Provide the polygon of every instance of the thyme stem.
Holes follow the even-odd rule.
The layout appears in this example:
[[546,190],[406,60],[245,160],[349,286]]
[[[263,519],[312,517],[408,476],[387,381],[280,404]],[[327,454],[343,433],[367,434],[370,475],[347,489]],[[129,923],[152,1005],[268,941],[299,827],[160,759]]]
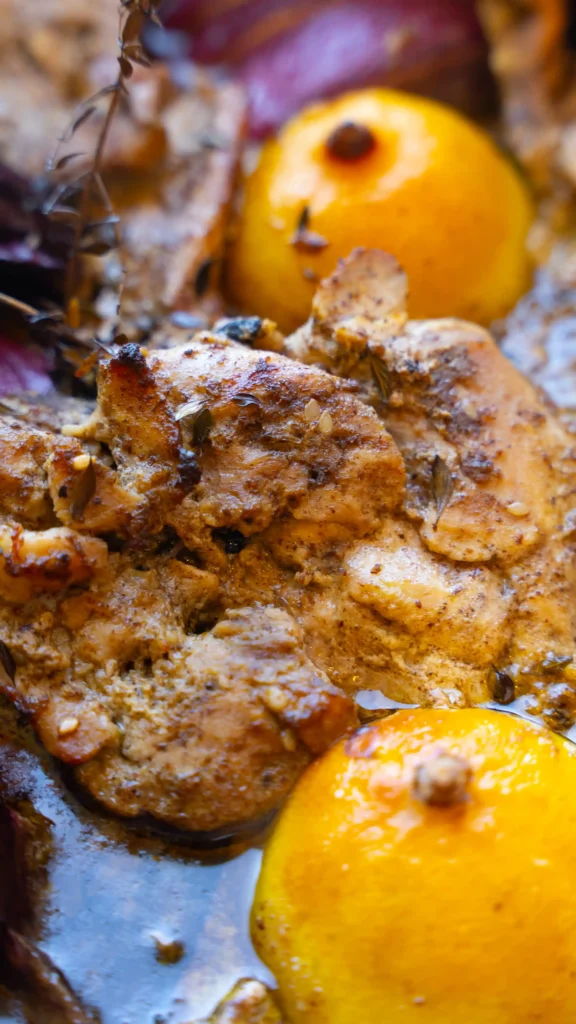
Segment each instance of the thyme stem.
[[17,310],[27,316],[33,316],[38,315],[40,311],[26,303],[19,300],[0,291],[0,303],[7,305]]
[[[80,269],[79,248],[84,227],[88,217],[89,208],[90,190],[93,180],[100,176],[100,167],[111,124],[117,109],[123,81],[123,74],[120,69],[114,88],[111,94],[103,125],[98,140],[91,169],[86,176],[80,199],[79,210],[79,215],[75,222],[71,256],[68,264],[65,287],[65,307],[68,320],[70,325],[70,304],[79,284]],[[119,233],[117,225],[115,225],[116,238],[119,242]]]

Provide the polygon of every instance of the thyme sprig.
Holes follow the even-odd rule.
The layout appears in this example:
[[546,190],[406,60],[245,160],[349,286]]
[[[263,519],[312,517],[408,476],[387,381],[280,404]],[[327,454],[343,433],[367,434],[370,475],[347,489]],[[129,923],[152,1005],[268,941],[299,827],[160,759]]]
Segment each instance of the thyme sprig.
[[[72,121],[60,137],[47,169],[54,178],[60,177],[76,159],[85,156],[84,152],[67,153],[61,156],[62,146],[69,143],[81,127],[88,122],[100,107],[101,101],[106,99],[107,105],[90,164],[75,180],[56,181],[55,187],[43,210],[49,217],[69,223],[73,232],[71,250],[65,278],[65,308],[67,324],[73,330],[81,326],[80,301],[79,293],[82,271],[82,259],[87,254],[103,256],[121,245],[121,236],[119,219],[114,210],[102,173],[103,159],[112,123],[117,112],[123,95],[127,93],[126,82],[132,76],[135,63],[145,66],[150,64],[141,43],[141,34],[145,18],[160,24],[157,11],[161,0],[120,0],[118,41],[119,47],[117,79],[86,99],[75,113]],[[93,220],[94,203],[104,209],[106,216]],[[123,272],[120,276],[117,313],[119,314],[122,291]]]

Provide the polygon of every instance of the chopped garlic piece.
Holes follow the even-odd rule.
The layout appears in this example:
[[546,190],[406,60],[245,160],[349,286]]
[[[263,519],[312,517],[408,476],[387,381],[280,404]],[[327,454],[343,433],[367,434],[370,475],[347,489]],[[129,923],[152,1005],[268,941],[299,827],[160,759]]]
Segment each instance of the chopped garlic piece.
[[295,735],[290,729],[286,729],[281,733],[281,737],[282,743],[284,747],[288,752],[292,752],[296,749],[297,745],[297,741]]
[[307,404],[304,410],[304,415],[306,420],[310,423],[319,418],[320,416],[320,408],[319,404],[316,399],[312,398]]
[[331,433],[333,428],[333,418],[329,412],[324,411],[321,416],[318,425],[319,430],[324,434],[327,435]]
[[91,461],[91,456],[88,454],[83,454],[76,456],[73,460],[72,465],[75,471],[80,471],[86,469],[89,465]]
[[59,725],[58,732],[60,736],[65,736],[73,734],[79,728],[79,722],[78,718],[73,717],[69,717],[64,719]]
[[264,701],[269,709],[273,712],[279,713],[285,709],[288,703],[288,698],[286,694],[279,686],[272,685],[265,688],[263,695]]
[[507,505],[507,511],[513,515],[517,517],[526,517],[529,513],[529,507],[522,502],[516,501]]

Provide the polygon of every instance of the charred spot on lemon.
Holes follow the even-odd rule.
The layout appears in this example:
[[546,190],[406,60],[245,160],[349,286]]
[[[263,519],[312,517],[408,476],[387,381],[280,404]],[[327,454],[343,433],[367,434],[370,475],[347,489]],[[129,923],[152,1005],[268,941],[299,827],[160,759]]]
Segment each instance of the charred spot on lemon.
[[495,710],[406,710],[364,728],[338,744],[304,774],[288,802],[267,847],[253,907],[252,932],[257,950],[275,976],[290,1024],[406,1024],[424,1019],[431,1024],[524,1024],[530,1021],[566,1023],[576,1020],[576,896],[573,879],[576,862],[576,747],[533,724]]
[[[245,310],[272,317],[285,331],[295,328],[308,317],[315,281],[334,271],[337,261],[358,246],[388,250],[396,257],[410,278],[409,315],[416,317],[459,316],[486,324],[507,312],[529,284],[530,268],[525,242],[533,214],[530,196],[516,169],[482,130],[451,109],[432,101],[390,90],[370,88],[307,109],[287,124],[277,139],[265,144],[257,168],[246,183],[244,200],[228,264],[228,283],[233,299]],[[305,210],[306,230],[326,244],[298,245],[298,227]]]

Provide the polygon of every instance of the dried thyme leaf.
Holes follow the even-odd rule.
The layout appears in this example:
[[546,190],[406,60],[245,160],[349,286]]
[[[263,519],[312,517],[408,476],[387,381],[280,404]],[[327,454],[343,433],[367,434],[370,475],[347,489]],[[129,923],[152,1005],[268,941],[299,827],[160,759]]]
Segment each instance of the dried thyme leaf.
[[130,61],[147,68],[152,67],[151,62],[140,46],[136,48],[131,44],[129,48],[129,57]]
[[102,239],[89,238],[78,245],[78,251],[85,255],[94,255],[99,256],[106,255],[116,247],[115,243],[111,243]]
[[390,379],[390,374],[387,366],[384,360],[377,353],[370,352],[369,356],[370,362],[370,366],[372,374],[380,392],[383,401],[388,403],[392,391]]
[[70,137],[72,137],[79,129],[92,115],[97,109],[96,105],[90,105],[79,114],[72,124],[70,130]]
[[126,79],[130,78],[133,72],[133,68],[131,62],[123,55],[118,58],[118,62],[123,78]]
[[435,530],[454,490],[454,484],[451,473],[445,461],[439,455],[435,455],[432,465],[432,492],[437,511],[437,516],[434,526]]
[[309,206],[305,206],[300,214],[295,231],[290,240],[290,244],[299,251],[310,253],[322,250],[329,245],[328,240],[320,234],[309,229],[310,221],[310,210]]
[[110,94],[118,91],[119,87],[118,83],[115,82],[105,86],[100,89],[90,97],[88,98],[87,102],[94,103]]
[[63,315],[61,311],[58,310],[54,311],[40,311],[28,317],[28,323],[32,325],[47,321],[57,322],[63,320]]
[[139,41],[142,28],[142,22],[143,14],[138,8],[134,8],[129,13],[124,23],[122,31],[122,42],[125,48],[128,44]]
[[7,645],[4,641],[0,640],[0,662],[11,682],[14,682],[16,670],[16,666],[11,653]]
[[320,251],[329,245],[328,240],[323,236],[315,232],[305,230],[294,235],[291,240],[291,245],[299,251],[307,253],[312,253]]
[[58,160],[55,165],[55,170],[59,171],[66,167],[69,163],[78,158],[82,156],[86,155],[85,152],[77,151],[65,155]]
[[208,406],[204,404],[200,405],[195,401],[191,401],[183,406],[176,412],[175,417],[176,421],[190,420],[192,428],[192,441],[195,446],[199,446],[206,441],[210,433],[213,423],[213,418]]
[[246,393],[239,393],[233,397],[233,401],[241,407],[246,407],[253,406],[260,407],[261,405],[260,401],[253,395]]
[[498,703],[504,705],[510,704],[515,698],[515,689],[514,682],[509,674],[504,669],[497,669],[494,665],[493,670],[495,681],[492,692],[493,699]]
[[85,226],[85,231],[101,228],[110,225],[114,225],[120,223],[120,218],[118,215],[112,214],[104,218],[92,222],[88,222]]
[[223,335],[229,339],[242,344],[251,345],[258,340],[262,332],[262,328],[263,324],[262,319],[256,316],[245,317],[223,318],[216,323],[214,329],[217,334]]
[[194,421],[193,434],[193,442],[195,446],[201,445],[209,436],[213,423],[213,417],[208,407],[204,406],[199,412]]
[[296,228],[296,235],[300,234],[308,229],[310,222],[310,208],[307,204],[302,210],[297,223]]
[[82,190],[83,186],[82,181],[82,176],[78,180],[58,185],[46,200],[42,207],[42,212],[49,217],[51,211],[64,200],[70,199],[76,194]]
[[78,210],[74,207],[63,205],[54,205],[49,211],[47,215],[50,220],[58,221],[66,223],[70,223],[77,219],[80,215]]
[[96,487],[96,475],[92,457],[89,463],[85,469],[79,474],[70,491],[70,511],[72,519],[80,519],[82,516],[88,503],[95,493]]

